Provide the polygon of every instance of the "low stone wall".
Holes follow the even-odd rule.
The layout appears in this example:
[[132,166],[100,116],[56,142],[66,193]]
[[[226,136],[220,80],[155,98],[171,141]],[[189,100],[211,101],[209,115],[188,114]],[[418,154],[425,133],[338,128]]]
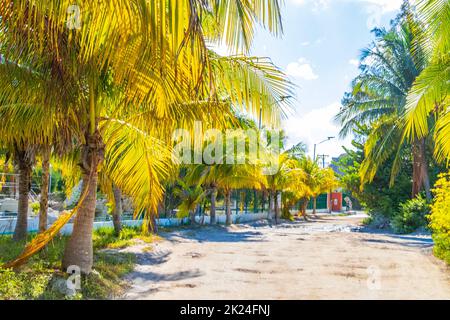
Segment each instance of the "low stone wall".
[[[253,222],[267,219],[267,213],[259,213],[257,214],[233,214],[232,219],[234,224]],[[16,222],[16,218],[5,218],[0,220],[0,234],[10,234],[14,232]],[[181,219],[177,219],[157,219],[156,222],[158,226],[167,227],[174,227],[188,224],[189,222],[188,218]],[[28,232],[37,232],[39,223],[38,217],[28,218]],[[94,222],[94,229],[97,229],[105,227],[113,227],[113,221],[105,221],[103,222]],[[123,225],[134,227],[138,227],[142,225],[142,221],[136,220],[125,220],[127,221],[122,221]],[[73,228],[73,223],[68,223],[62,228],[61,233],[67,235],[71,235]],[[206,225],[210,223],[210,216],[204,216],[202,217],[196,217],[197,223]],[[226,220],[226,216],[220,215],[216,219],[218,224],[225,224]]]

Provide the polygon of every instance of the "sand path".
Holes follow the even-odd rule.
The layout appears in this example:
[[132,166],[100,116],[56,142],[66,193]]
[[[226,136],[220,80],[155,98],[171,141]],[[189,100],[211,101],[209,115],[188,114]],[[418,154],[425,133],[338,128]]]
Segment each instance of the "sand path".
[[447,267],[431,255],[432,240],[428,235],[399,236],[386,233],[377,233],[360,227],[363,216],[349,217],[323,216],[308,222],[287,223],[272,227],[264,223],[224,227],[206,227],[182,230],[163,234],[164,240],[154,245],[153,251],[145,250],[139,245],[125,250],[138,254],[138,264],[133,272],[128,276],[131,286],[124,299],[359,299],[450,299],[450,274]]

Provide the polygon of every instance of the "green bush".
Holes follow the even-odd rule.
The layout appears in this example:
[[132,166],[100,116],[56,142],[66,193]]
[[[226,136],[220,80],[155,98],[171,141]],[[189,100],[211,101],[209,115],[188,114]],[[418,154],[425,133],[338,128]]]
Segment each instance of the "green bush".
[[35,215],[37,215],[38,214],[40,210],[40,206],[39,202],[35,202],[31,204],[32,213]]
[[430,207],[427,201],[423,196],[419,195],[416,199],[409,200],[404,203],[400,205],[400,209],[398,213],[394,216],[392,220],[391,225],[395,233],[406,234],[411,233],[423,227],[427,227],[428,222],[427,217],[430,212]]
[[433,233],[433,239],[435,244],[434,251],[435,255],[450,264],[450,172],[449,174],[441,175],[435,186],[434,192],[435,196],[434,202],[431,208],[430,222],[430,227]]

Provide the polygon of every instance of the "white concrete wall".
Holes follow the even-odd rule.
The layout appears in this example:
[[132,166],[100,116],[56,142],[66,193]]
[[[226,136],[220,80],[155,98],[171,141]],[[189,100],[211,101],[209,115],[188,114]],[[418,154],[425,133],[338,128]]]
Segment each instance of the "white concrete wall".
[[[233,223],[235,224],[252,222],[267,219],[267,213],[260,213],[258,214],[232,214]],[[16,218],[6,218],[4,219],[0,219],[0,234],[10,234],[14,232],[16,222]],[[169,227],[184,225],[189,223],[188,217],[184,219],[157,219],[156,221],[158,226]],[[39,221],[38,217],[28,218],[28,232],[36,232],[38,229]],[[104,227],[113,227],[113,221],[106,221],[104,222],[94,222],[94,229],[98,229]],[[123,225],[134,227],[140,227],[143,221],[131,220],[122,221]],[[73,228],[73,223],[68,223],[62,228],[61,233],[67,235],[71,235]],[[202,217],[196,217],[197,223],[205,224],[209,224],[210,218],[211,217],[206,216]],[[226,215],[220,215],[216,217],[218,224],[225,224],[226,220]]]
[[[16,225],[16,218],[0,218],[0,234],[9,234],[13,233]],[[28,218],[28,230],[31,231],[37,231],[39,227],[39,218],[37,217],[32,217]]]

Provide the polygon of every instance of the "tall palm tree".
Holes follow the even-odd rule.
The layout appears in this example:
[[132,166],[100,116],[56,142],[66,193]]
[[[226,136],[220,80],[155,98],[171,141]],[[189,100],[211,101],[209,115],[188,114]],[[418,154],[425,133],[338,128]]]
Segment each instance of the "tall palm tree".
[[[374,177],[379,167],[391,156],[396,156],[392,173],[392,184],[400,166],[402,159],[400,150],[408,146],[401,143],[403,126],[402,118],[406,107],[406,99],[413,84],[426,65],[427,61],[424,49],[419,43],[423,35],[423,27],[414,16],[408,2],[404,3],[402,14],[391,30],[375,30],[376,40],[368,49],[363,50],[361,58],[361,73],[353,82],[353,91],[346,94],[343,100],[343,107],[336,118],[342,125],[341,136],[345,137],[360,124],[370,124],[373,129],[365,147],[366,158],[362,166],[361,174],[362,182],[370,182]],[[425,137],[412,141],[411,150],[413,158],[413,183],[412,196],[415,197],[423,188],[430,197],[430,185],[428,173],[428,163],[426,157],[426,142]]]
[[[446,0],[422,0],[417,3],[419,16],[427,26],[426,32],[425,36],[421,39],[421,44],[425,47],[430,58],[430,63],[416,80],[408,95],[406,105],[406,112],[404,118],[405,124],[405,129],[404,138],[412,141],[426,137],[434,128],[435,155],[438,160],[446,163],[450,157],[450,145],[448,137],[450,132],[450,114],[448,106],[450,105],[450,58],[449,54],[450,50],[450,41],[449,37],[450,29],[450,3]],[[430,121],[430,115],[437,121]]]
[[[169,132],[176,124],[175,120],[179,114],[182,121],[192,119],[187,100],[191,106],[201,105],[198,101],[208,101],[208,106],[223,106],[210,78],[212,65],[205,42],[206,38],[219,42],[223,39],[236,49],[243,47],[245,53],[251,43],[254,25],[260,22],[277,35],[281,30],[278,1],[192,1],[188,0],[122,1],[100,2],[82,1],[79,6],[85,12],[73,29],[68,23],[66,13],[71,1],[46,0],[38,4],[23,0],[12,3],[5,0],[0,5],[2,19],[0,25],[2,39],[7,45],[3,49],[3,55],[12,61],[19,61],[32,70],[46,74],[53,80],[49,83],[61,84],[60,101],[56,106],[78,122],[77,138],[81,146],[81,165],[83,185],[82,200],[78,206],[72,235],[67,245],[62,266],[79,265],[83,273],[90,273],[92,266],[92,231],[99,169],[105,158],[109,158],[107,169],[109,175],[122,190],[132,194],[137,202],[137,212],[155,213],[163,191],[158,177],[168,170],[161,160],[168,160],[162,148],[149,152],[149,145],[159,143],[143,129],[145,123],[153,128],[153,132]],[[221,118],[226,108],[207,108],[210,116]],[[140,165],[151,169],[143,179],[134,169]],[[134,141],[131,151],[126,141]],[[40,103],[50,109],[55,105]],[[252,104],[248,103],[246,107],[250,113]],[[111,105],[115,113],[108,112]],[[139,197],[144,193],[151,196]]]
[[[68,142],[62,130],[56,129],[54,114],[45,112],[37,95],[41,94],[46,97],[48,103],[54,103],[55,94],[46,90],[47,81],[43,75],[33,72],[29,69],[4,59],[0,65],[1,83],[2,88],[0,96],[0,115],[4,123],[0,130],[0,143],[9,149],[17,165],[19,173],[19,201],[17,221],[14,237],[18,241],[26,238],[27,230],[28,202],[31,183],[31,175],[37,155],[42,155],[43,162],[43,182],[42,187],[44,191],[41,197],[40,219],[39,224],[41,232],[46,228],[47,223],[48,183],[48,161],[50,154],[50,144],[62,146]],[[55,131],[62,133],[56,137]],[[25,95],[30,98],[24,99]]]
[[276,160],[278,163],[278,169],[276,173],[267,176],[267,182],[266,187],[269,193],[270,198],[269,211],[269,220],[275,217],[275,222],[278,223],[278,221],[281,217],[281,213],[280,209],[281,205],[279,202],[281,192],[282,192],[289,188],[293,182],[297,177],[292,175],[292,171],[295,170],[298,161],[294,158],[290,157],[288,153],[284,153],[278,156]]
[[316,215],[317,211],[317,198],[321,195],[329,192],[334,189],[337,185],[337,180],[335,176],[334,171],[330,168],[325,168],[323,169],[319,167],[312,171],[313,176],[313,185],[311,186],[313,205],[313,215]]

